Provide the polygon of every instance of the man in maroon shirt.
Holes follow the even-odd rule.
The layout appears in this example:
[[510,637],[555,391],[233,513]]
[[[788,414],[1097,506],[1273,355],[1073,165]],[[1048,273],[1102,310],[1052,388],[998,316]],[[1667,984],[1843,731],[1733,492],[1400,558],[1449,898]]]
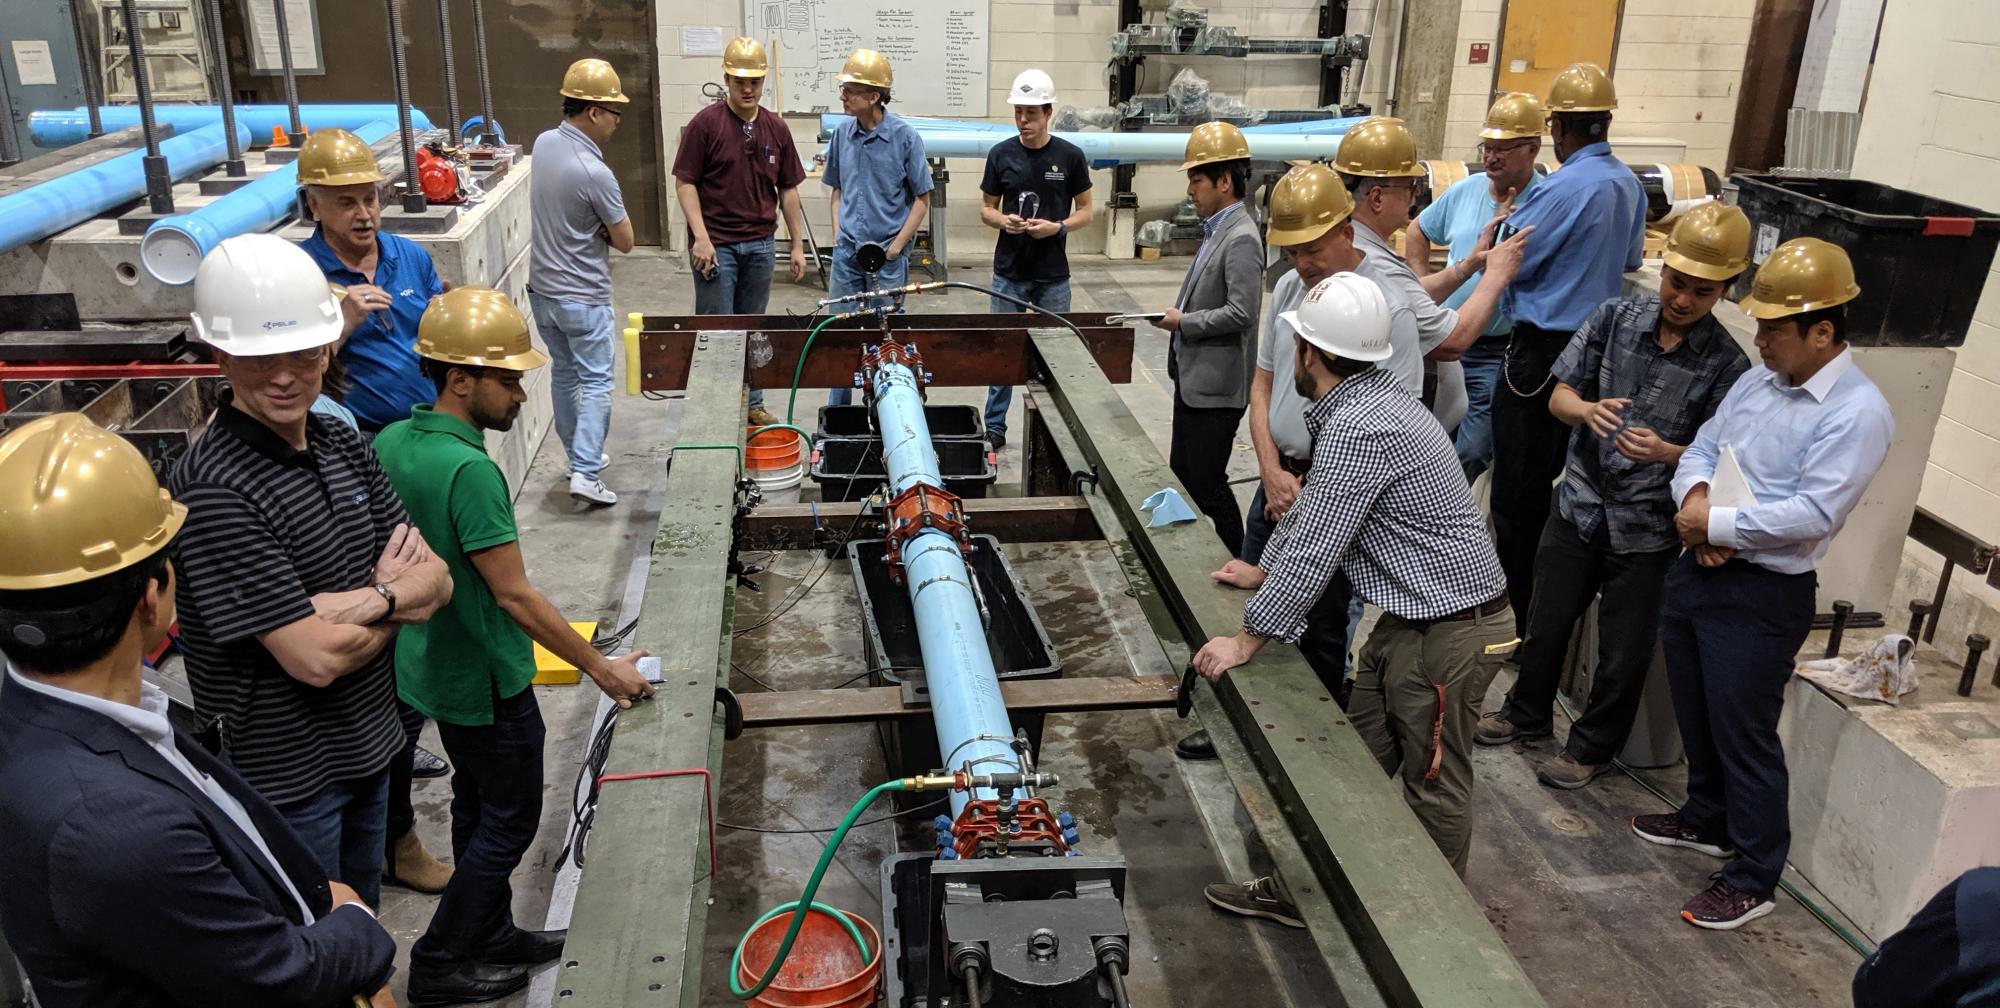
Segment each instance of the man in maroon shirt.
[[[698,112],[686,126],[673,168],[678,201],[688,225],[697,314],[762,314],[766,310],[772,276],[777,205],[782,205],[790,241],[790,278],[799,281],[805,270],[798,186],[806,176],[787,125],[778,115],[759,106],[768,65],[763,46],[753,38],[739,37],[728,44],[722,57],[727,97]],[[750,390],[749,421],[756,426],[778,421],[763,406],[763,391]]]

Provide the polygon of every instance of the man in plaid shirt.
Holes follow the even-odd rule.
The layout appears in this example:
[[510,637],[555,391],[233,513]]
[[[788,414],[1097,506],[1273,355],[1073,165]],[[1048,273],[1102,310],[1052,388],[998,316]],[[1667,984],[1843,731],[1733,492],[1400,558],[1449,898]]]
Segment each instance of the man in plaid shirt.
[[[1240,633],[1211,640],[1195,655],[1194,668],[1211,681],[1248,660],[1269,640],[1296,641],[1304,631],[1308,614],[1336,571],[1344,570],[1355,592],[1384,612],[1360,652],[1348,717],[1387,772],[1400,775],[1406,799],[1454,869],[1464,874],[1471,828],[1467,813],[1472,787],[1470,740],[1480,703],[1495,672],[1514,647],[1513,620],[1501,568],[1448,436],[1395,375],[1375,365],[1391,356],[1387,300],[1375,283],[1343,272],[1316,284],[1298,310],[1283,318],[1297,335],[1295,382],[1312,403],[1307,413],[1315,461],[1296,503],[1279,522],[1257,567],[1233,560],[1213,576],[1222,583],[1253,591]],[[1208,886],[1207,898],[1222,909],[1297,924],[1297,915],[1270,877],[1248,883]]]
[[1542,531],[1534,572],[1534,599],[1519,657],[1520,674],[1502,710],[1481,719],[1474,739],[1485,746],[1552,735],[1552,705],[1575,625],[1594,600],[1598,606],[1598,654],[1586,707],[1573,724],[1563,751],[1542,763],[1536,774],[1545,786],[1581,788],[1606,770],[1626,742],[1657,647],[1665,577],[1681,549],[1673,521],[1676,504],[1670,485],[1680,456],[1750,362],[1711,311],[1748,260],[1751,223],[1741,210],[1712,201],[1684,215],[1669,238],[1658,292],[1608,301],[1576,333],[1554,365],[1549,413],[1574,428],[1553,509]]

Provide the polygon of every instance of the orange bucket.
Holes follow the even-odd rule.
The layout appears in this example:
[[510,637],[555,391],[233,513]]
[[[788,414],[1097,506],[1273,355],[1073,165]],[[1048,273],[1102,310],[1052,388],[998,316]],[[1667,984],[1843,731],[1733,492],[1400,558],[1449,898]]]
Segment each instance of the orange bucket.
[[[774,429],[750,438],[746,444],[745,468],[756,470],[779,470],[795,467],[801,458],[801,443],[797,432],[781,429]],[[746,429],[746,433],[757,429],[752,427]]]
[[[863,917],[844,911],[839,911],[855,924],[868,943],[867,961],[844,927],[824,913],[808,911],[790,954],[773,982],[749,1004],[771,1008],[867,1008],[877,1003],[881,978],[882,946],[878,930]],[[763,922],[746,937],[738,967],[737,984],[744,989],[754,985],[770,966],[794,914],[785,912]]]

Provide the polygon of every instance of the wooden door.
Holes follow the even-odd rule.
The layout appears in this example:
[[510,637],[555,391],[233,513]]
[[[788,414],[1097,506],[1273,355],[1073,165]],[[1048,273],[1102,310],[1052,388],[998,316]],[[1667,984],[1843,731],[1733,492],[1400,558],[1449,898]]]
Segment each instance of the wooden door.
[[1622,4],[1619,0],[1507,0],[1504,8],[1493,94],[1521,90],[1545,97],[1555,75],[1574,62],[1589,61],[1610,71]]

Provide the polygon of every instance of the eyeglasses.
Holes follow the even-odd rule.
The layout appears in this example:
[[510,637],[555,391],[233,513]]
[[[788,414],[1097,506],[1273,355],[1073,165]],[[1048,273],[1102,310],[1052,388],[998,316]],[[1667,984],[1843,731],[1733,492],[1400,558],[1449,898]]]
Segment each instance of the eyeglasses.
[[615,120],[622,119],[623,112],[619,110],[606,105],[596,105],[595,108],[613,115]]
[[744,153],[748,154],[754,152],[756,144],[755,120],[741,123],[744,141],[743,148]]
[[1483,158],[1490,157],[1500,157],[1517,150],[1523,149],[1534,145],[1537,141],[1531,138],[1525,138],[1505,143],[1491,142],[1482,142],[1476,148],[1477,153]]
[[326,347],[321,346],[308,349],[270,355],[250,356],[238,356],[232,359],[240,362],[242,366],[254,372],[267,374],[280,370],[298,371],[312,368],[322,362],[326,355]]

